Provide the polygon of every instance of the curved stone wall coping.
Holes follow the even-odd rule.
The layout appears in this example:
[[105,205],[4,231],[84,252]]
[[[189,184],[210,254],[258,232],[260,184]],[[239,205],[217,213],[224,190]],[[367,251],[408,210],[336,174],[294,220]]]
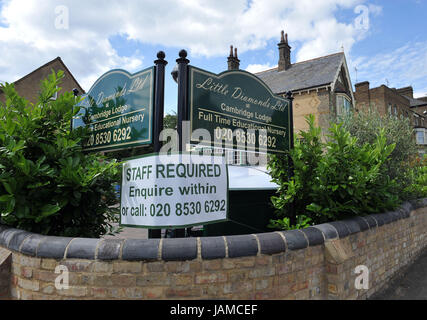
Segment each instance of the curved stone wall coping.
[[350,235],[379,227],[409,217],[411,211],[423,207],[427,207],[427,198],[403,203],[396,211],[355,217],[346,220],[327,223],[310,227],[302,230],[280,231],[266,233],[217,237],[148,239],[144,240],[132,239],[94,239],[45,236],[7,227],[0,224],[0,245],[13,251],[39,258],[104,260],[105,261],[117,260],[136,261],[185,261],[200,258],[206,260],[222,258],[234,258],[264,254],[268,255],[315,246],[322,245],[325,241],[344,238]]

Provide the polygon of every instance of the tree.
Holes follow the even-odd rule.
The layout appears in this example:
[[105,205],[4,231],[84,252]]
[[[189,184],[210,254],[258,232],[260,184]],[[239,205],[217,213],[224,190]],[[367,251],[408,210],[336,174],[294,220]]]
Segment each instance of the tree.
[[376,107],[373,104],[369,109],[358,113],[354,112],[350,112],[339,119],[343,126],[352,136],[357,137],[357,144],[359,147],[366,143],[373,143],[381,129],[384,131],[387,144],[395,144],[396,146],[390,156],[386,169],[386,173],[391,179],[400,182],[396,185],[397,189],[393,191],[403,199],[407,197],[402,191],[412,183],[411,176],[408,171],[410,168],[409,164],[417,155],[417,148],[414,136],[414,131],[409,119],[390,115],[381,116],[378,112]]
[[167,114],[164,118],[164,129],[176,129],[177,125],[177,115],[174,111],[173,114]]

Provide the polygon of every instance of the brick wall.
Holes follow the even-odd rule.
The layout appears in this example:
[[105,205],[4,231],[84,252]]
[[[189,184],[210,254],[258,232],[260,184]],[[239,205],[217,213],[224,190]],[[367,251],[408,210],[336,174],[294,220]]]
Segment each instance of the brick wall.
[[0,300],[8,299],[10,295],[10,281],[11,263],[12,253],[8,250],[1,248],[0,249]]
[[331,100],[331,95],[329,91],[321,88],[318,92],[314,90],[309,93],[294,94],[293,110],[294,126],[294,131],[297,135],[302,130],[306,131],[308,127],[305,117],[311,114],[315,115],[315,122],[316,126],[320,126],[324,130],[326,131],[330,124],[329,123],[331,119],[331,109],[333,104]]
[[356,108],[360,111],[364,110],[368,110],[370,105],[370,91],[369,89],[370,83],[366,81],[367,82],[363,82],[355,84],[356,92],[355,90],[354,95],[356,102]]
[[[11,294],[13,299],[37,300],[66,299],[223,299],[319,299],[325,290],[323,250],[321,246],[273,255],[261,255],[228,259],[181,261],[155,261],[151,262],[133,261],[97,261],[82,259],[71,259],[61,260],[42,258],[33,258],[17,253],[13,255],[13,264],[11,280]],[[66,266],[69,270],[69,289],[59,290],[55,289],[55,279],[60,275],[55,273],[55,268],[60,265]]]
[[396,105],[397,111],[397,115],[400,116],[409,117],[411,121],[413,121],[413,117],[410,111],[410,101],[399,93],[397,90],[386,87],[388,86],[383,85],[379,87],[371,89],[369,82],[363,82],[355,85],[356,90],[354,94],[356,102],[356,108],[359,110],[367,110],[370,106],[370,108],[374,108],[383,116],[388,114],[389,110],[388,111],[389,103],[392,107],[392,113],[394,116],[394,108]]
[[[325,270],[328,284],[327,299],[366,299],[378,291],[386,289],[397,272],[415,260],[427,246],[426,228],[427,224],[427,208],[422,208],[411,212],[410,218],[389,223],[380,217],[376,217],[379,227],[354,234],[342,239],[332,241],[326,244],[327,250],[325,261]],[[365,265],[369,271],[369,290],[356,290],[355,285],[356,276],[355,267]]]
[[[324,224],[301,230],[237,236],[175,239],[117,240],[46,237],[0,226],[0,247],[7,248],[12,252],[11,271],[9,275],[12,299],[236,299],[364,299],[385,288],[396,273],[415,259],[427,245],[427,198],[413,203],[406,203],[397,211]],[[369,271],[369,290],[356,290],[354,283],[356,278],[355,267],[365,265]],[[57,289],[54,281],[64,276],[63,269],[54,271],[59,265],[68,270],[69,289]]]

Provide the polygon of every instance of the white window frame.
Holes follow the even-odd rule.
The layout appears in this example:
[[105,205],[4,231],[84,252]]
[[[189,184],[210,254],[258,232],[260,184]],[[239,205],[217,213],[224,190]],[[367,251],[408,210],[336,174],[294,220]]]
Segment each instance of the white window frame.
[[[337,94],[336,97],[336,113],[338,117],[346,115],[352,108],[353,107],[351,99],[347,95],[343,94]],[[342,100],[342,104],[338,101]],[[347,102],[347,107],[345,103],[345,102]]]
[[418,128],[416,129],[415,130],[416,140],[416,144],[419,145],[425,145],[426,143],[426,130],[423,128]]

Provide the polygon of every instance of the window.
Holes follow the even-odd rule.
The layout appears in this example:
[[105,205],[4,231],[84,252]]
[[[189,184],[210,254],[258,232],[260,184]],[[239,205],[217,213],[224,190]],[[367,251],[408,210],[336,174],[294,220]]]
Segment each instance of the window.
[[394,105],[394,115],[397,116],[397,107],[398,106]]
[[419,145],[424,145],[425,143],[425,130],[423,129],[416,129],[416,143]]
[[348,113],[349,113],[350,109],[351,109],[352,105],[351,101],[346,96],[342,95],[337,95],[337,116],[342,116]]
[[263,153],[251,151],[247,151],[231,149],[222,148],[222,147],[217,148],[205,146],[191,145],[189,149],[192,152],[198,151],[200,153],[198,154],[209,155],[224,156],[226,163],[230,165],[251,166],[267,166],[267,153]]
[[388,104],[388,114],[391,115],[392,115],[392,105],[390,104]]

